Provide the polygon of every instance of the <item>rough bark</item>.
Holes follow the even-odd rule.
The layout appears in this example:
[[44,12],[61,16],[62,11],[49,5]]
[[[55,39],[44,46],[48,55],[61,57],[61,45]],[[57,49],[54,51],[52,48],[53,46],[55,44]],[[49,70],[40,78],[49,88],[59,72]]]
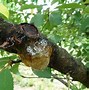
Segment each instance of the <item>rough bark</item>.
[[[89,71],[82,63],[77,60],[72,56],[64,49],[58,46],[52,42],[50,41],[36,30],[38,29],[33,27],[35,26],[32,25],[28,26],[30,25],[25,23],[23,24],[15,25],[7,22],[2,19],[0,19],[0,48],[12,53],[23,54],[25,54],[26,45],[30,44],[29,43],[30,40],[32,44],[32,41],[34,45],[34,42],[38,41],[39,37],[41,40],[45,39],[43,40],[47,41],[47,46],[46,46],[48,51],[49,57],[46,57],[44,58],[48,60],[49,58],[50,57],[50,61],[48,66],[64,74],[65,74],[69,73],[71,77],[72,77],[74,81],[78,81],[85,85],[85,86],[89,88]],[[31,31],[29,33],[29,28],[32,28],[30,29],[34,31]],[[51,47],[52,51],[52,53],[50,49],[49,48]],[[49,52],[50,53],[52,54],[50,56]],[[43,58],[41,57],[40,57],[41,59]],[[36,64],[38,62],[37,60]],[[26,32],[25,30],[26,28]],[[22,53],[23,52],[25,53]],[[49,51],[50,50],[50,52]]]

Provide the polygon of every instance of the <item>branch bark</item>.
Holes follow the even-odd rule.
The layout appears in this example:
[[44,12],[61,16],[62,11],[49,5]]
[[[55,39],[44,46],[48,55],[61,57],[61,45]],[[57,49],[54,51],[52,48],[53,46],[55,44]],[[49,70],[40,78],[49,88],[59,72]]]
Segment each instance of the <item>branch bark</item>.
[[[25,23],[23,24],[15,25],[7,22],[2,19],[0,19],[0,49],[2,49],[12,53],[16,53],[20,55],[24,60],[21,60],[28,66],[29,66],[29,62],[33,68],[37,68],[39,69],[41,67],[43,68],[44,66],[40,66],[39,68],[40,63],[38,62],[42,61],[41,64],[43,64],[47,65],[52,68],[64,74],[65,74],[69,73],[71,77],[72,77],[74,81],[78,81],[82,83],[84,85],[89,88],[89,71],[82,63],[77,60],[72,56],[64,49],[58,46],[54,43],[50,41],[39,32],[38,32],[37,28],[33,25]],[[28,49],[33,51],[29,51],[29,53],[27,53],[27,52],[27,46],[30,46],[31,49]],[[31,60],[31,61],[29,60],[30,58]],[[36,64],[36,66],[33,65]],[[35,54],[34,52],[35,49]],[[46,56],[44,55],[47,54]],[[39,53],[40,52],[42,53]],[[33,56],[35,57],[32,57]]]

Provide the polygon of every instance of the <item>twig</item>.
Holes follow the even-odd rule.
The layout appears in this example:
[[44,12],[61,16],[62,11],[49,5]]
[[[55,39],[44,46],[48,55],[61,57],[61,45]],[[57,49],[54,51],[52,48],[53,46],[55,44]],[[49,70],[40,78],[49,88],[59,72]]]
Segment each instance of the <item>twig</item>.
[[67,82],[56,76],[57,75],[52,74],[53,78],[56,79],[62,83],[67,87],[68,87],[68,86]]
[[43,77],[31,76],[25,76],[20,74],[21,77],[26,78],[52,78],[50,77]]
[[65,78],[59,78],[53,74],[52,73],[52,77],[39,77],[33,76],[35,77],[21,75],[20,76],[24,78],[52,78],[56,79],[62,83],[67,87],[68,87],[68,85],[66,81],[62,80],[63,79],[67,79]]

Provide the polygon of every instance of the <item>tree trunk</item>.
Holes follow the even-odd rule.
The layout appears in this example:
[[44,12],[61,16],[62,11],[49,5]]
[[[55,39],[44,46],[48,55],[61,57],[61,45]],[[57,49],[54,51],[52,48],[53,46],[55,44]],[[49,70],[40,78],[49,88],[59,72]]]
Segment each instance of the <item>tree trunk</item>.
[[[52,42],[50,41],[39,32],[38,32],[37,28],[33,25],[25,23],[23,24],[15,25],[7,22],[2,19],[0,19],[0,48],[7,51],[12,53],[16,53],[20,55],[24,60],[23,61],[28,67],[29,65],[29,60],[26,63],[26,59],[29,59],[34,60],[34,63],[32,64],[31,64],[33,68],[36,68],[39,67],[40,69],[39,64],[40,66],[39,59],[42,60],[41,65],[42,63],[43,65],[43,60],[45,64],[46,66],[48,63],[49,62],[49,64],[48,66],[64,74],[70,74],[70,75],[73,79],[74,81],[78,81],[82,83],[84,85],[89,88],[89,70],[80,62],[74,58],[64,49],[58,46]],[[31,47],[31,42],[33,46],[33,44],[37,44],[36,48],[40,50],[41,50],[41,56],[38,57],[37,53],[35,56],[36,60],[36,63],[35,63],[35,59],[32,59],[31,55],[25,54],[27,53],[26,50],[28,48],[26,48],[29,44]],[[45,41],[45,44],[46,45],[41,44],[41,42],[44,43],[44,42],[41,41]],[[33,65],[36,64],[37,62],[38,64],[36,65],[39,65],[36,67]],[[43,55],[46,54],[47,52],[48,54],[48,56]],[[35,53],[31,53],[29,50],[29,53],[33,54]],[[42,66],[41,66],[42,68],[44,67]],[[31,50],[33,50],[32,48]],[[48,61],[46,60],[50,60]],[[35,45],[34,46],[35,48]],[[40,45],[42,46],[39,46]],[[46,50],[46,53],[45,52]]]

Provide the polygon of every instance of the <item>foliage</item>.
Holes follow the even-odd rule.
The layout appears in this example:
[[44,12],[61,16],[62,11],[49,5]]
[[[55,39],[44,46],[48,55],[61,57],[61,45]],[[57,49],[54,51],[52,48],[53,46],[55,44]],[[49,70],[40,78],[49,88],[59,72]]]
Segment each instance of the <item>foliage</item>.
[[[1,85],[0,83],[0,88],[4,90],[7,90],[8,87],[8,90],[13,90],[13,79],[11,74],[9,70],[7,69],[6,69],[0,72],[0,80],[2,83]],[[8,82],[9,80],[9,84]]]
[[39,70],[34,70],[33,68],[33,73],[40,77],[47,78],[51,78],[51,69],[47,67],[47,68],[41,71]]
[[[8,21],[12,22],[13,23],[21,23],[23,22],[34,23],[38,28],[41,32],[58,45],[66,49],[70,52],[69,53],[78,58],[81,59],[84,64],[89,68],[89,6],[86,4],[89,4],[89,1],[87,0],[84,2],[80,0],[74,0],[70,2],[70,0],[48,0],[43,0],[41,4],[39,4],[40,0],[0,0],[0,7],[4,9],[2,10],[1,8],[0,11],[1,15],[3,18],[2,14],[7,17],[7,18],[4,17],[6,19],[8,18]],[[8,53],[5,52],[1,50],[0,67],[1,68],[7,63],[8,59]],[[9,69],[14,73],[16,74],[16,71],[18,74],[18,66],[20,65],[16,65],[15,67],[14,65],[12,69]],[[10,59],[9,60],[15,59],[19,58],[16,55],[12,54],[10,55],[9,53]],[[71,86],[72,90],[81,90],[82,86],[81,87],[77,89],[77,87],[76,87],[72,84]],[[8,76],[9,74],[11,75],[9,70],[5,71],[7,72],[8,81],[12,81],[8,79],[12,76]],[[2,72],[1,71],[0,76],[2,76]],[[12,57],[13,57],[15,56],[15,58],[11,58]],[[47,1],[48,1],[50,2],[48,3]],[[1,61],[5,60],[4,61],[4,62]],[[51,70],[47,71],[50,72],[50,71]],[[2,79],[4,77],[3,75]],[[9,12],[7,11],[9,10]],[[40,76],[39,74],[38,76]],[[10,90],[12,90],[11,88]],[[7,9],[8,7],[8,10]],[[15,68],[17,69],[14,69]],[[11,87],[12,89],[12,86]]]
[[7,17],[8,19],[9,15],[9,12],[7,8],[1,3],[0,4],[0,13]]

